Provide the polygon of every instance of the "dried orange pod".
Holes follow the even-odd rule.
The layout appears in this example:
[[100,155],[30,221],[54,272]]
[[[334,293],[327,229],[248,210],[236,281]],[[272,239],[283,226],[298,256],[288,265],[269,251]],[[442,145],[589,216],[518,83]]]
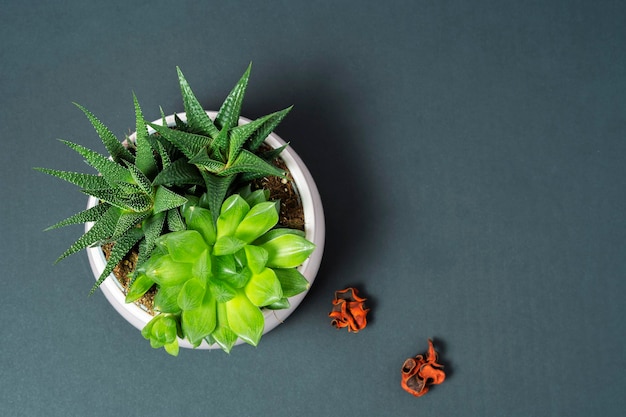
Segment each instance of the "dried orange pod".
[[356,289],[352,287],[336,291],[331,312],[330,311],[329,316],[332,320],[330,324],[339,329],[347,327],[349,332],[357,332],[366,327],[367,323],[366,317],[369,310],[365,308],[364,303],[367,299],[363,297],[359,297]]
[[432,340],[428,339],[429,346],[427,353],[423,355],[418,355],[405,361],[401,369],[401,386],[404,390],[417,397],[422,396],[428,392],[431,385],[441,384],[445,379],[445,374],[443,370],[443,365],[437,363],[438,356],[434,348]]

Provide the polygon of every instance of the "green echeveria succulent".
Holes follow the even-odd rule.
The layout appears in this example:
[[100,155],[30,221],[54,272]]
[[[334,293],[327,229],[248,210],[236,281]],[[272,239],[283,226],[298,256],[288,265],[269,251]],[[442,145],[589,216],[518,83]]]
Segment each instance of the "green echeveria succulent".
[[149,259],[137,268],[138,274],[127,295],[127,303],[136,300],[156,284],[158,289],[154,301],[154,308],[160,312],[141,332],[154,348],[164,347],[168,353],[176,355],[178,351],[178,337],[186,338],[194,347],[206,340],[210,344],[216,343],[228,353],[238,338],[256,347],[263,333],[264,319],[261,308],[280,309],[289,307],[288,298],[306,290],[309,284],[296,268],[308,258],[316,246],[305,239],[301,231],[275,227],[278,221],[278,202],[267,201],[268,193],[264,190],[232,195],[223,202],[215,225],[205,198],[190,197],[182,211],[188,229],[165,234],[157,239],[157,247]]

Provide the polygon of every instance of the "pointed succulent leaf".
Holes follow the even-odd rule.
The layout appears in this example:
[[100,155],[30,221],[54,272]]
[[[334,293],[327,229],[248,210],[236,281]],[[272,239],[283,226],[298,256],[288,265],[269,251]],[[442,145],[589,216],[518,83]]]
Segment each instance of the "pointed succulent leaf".
[[139,266],[148,259],[154,248],[158,237],[161,236],[165,222],[165,213],[161,212],[148,217],[142,224],[142,228],[145,238],[140,245],[137,263]]
[[120,162],[124,160],[131,162],[135,160],[134,156],[128,151],[111,131],[94,115],[84,107],[79,104],[74,103],[87,117],[98,134],[107,150],[115,162]]
[[279,300],[269,305],[264,306],[264,308],[266,308],[270,310],[279,310],[286,309],[290,307],[290,303],[287,297],[284,297]]
[[217,174],[221,172],[226,168],[226,164],[222,162],[209,157],[206,150],[202,148],[194,157],[189,160],[189,163],[194,165],[211,173]]
[[125,298],[125,303],[130,303],[135,301],[142,297],[143,295],[155,285],[155,282],[148,277],[144,274],[140,274],[132,283]]
[[167,211],[166,214],[167,227],[172,232],[185,230],[186,228],[185,224],[179,210],[176,208]]
[[216,324],[216,303],[210,292],[206,290],[205,299],[199,307],[191,310],[185,310],[182,312],[181,321],[184,336],[194,345],[199,345],[202,340],[214,331]]
[[81,190],[86,194],[90,195],[108,203],[123,210],[126,210],[138,212],[143,212],[150,209],[152,202],[149,196],[137,193],[130,196],[119,188],[115,189],[89,190]]
[[271,114],[268,120],[261,126],[257,129],[249,140],[248,149],[252,151],[256,151],[261,145],[264,141],[276,128],[281,122],[284,118],[291,110],[293,106],[287,108],[277,112]]
[[219,280],[211,280],[209,287],[212,294],[218,303],[224,303],[231,300],[236,294],[236,290],[226,282]]
[[163,185],[170,186],[204,185],[203,179],[197,167],[186,160],[181,158],[172,163],[162,170],[154,179],[152,183],[153,186]]
[[206,194],[206,198],[205,200],[208,205],[208,208],[213,216],[213,221],[215,224],[220,213],[221,206],[234,179],[234,177],[220,177],[201,171],[206,187],[210,192]]
[[106,278],[111,274],[114,269],[126,255],[130,252],[133,247],[143,236],[143,234],[140,229],[132,228],[123,235],[116,239],[106,264],[98,279],[91,289],[90,294],[93,294]]
[[276,268],[274,271],[281,285],[284,297],[291,297],[299,294],[309,289],[310,285],[304,276],[295,268],[288,268],[284,269],[280,268]]
[[121,236],[125,234],[132,228],[138,224],[150,214],[146,212],[141,213],[131,212],[126,212],[122,211],[121,215],[119,217],[114,231],[111,239],[115,240]]
[[269,256],[267,251],[261,247],[250,245],[246,245],[244,248],[246,257],[247,265],[252,273],[256,274],[261,273],[265,269]]
[[224,236],[219,238],[218,238],[214,246],[213,251],[214,255],[217,256],[230,255],[235,253],[242,249],[247,243],[231,236]]
[[169,254],[175,262],[194,263],[200,254],[206,250],[207,246],[200,233],[194,230],[185,230],[183,231],[171,232],[161,236]]
[[242,288],[247,282],[252,274],[248,267],[240,267],[237,263],[233,255],[229,255],[227,256],[218,256],[214,257],[213,269],[214,275],[217,279],[225,281],[234,288]]
[[189,159],[196,155],[201,150],[211,144],[212,140],[210,137],[204,136],[194,133],[184,132],[186,131],[172,129],[166,126],[162,126],[158,124],[150,123],[147,124],[151,127],[164,138],[171,143]]
[[178,356],[179,352],[179,346],[178,339],[176,339],[170,343],[164,343],[163,347],[167,353],[173,356]]
[[286,174],[284,171],[266,161],[252,153],[246,150],[242,150],[234,161],[229,163],[226,168],[219,173],[220,176],[227,176],[242,173],[247,173],[259,176],[277,176],[282,177]]
[[283,296],[281,285],[273,270],[269,268],[265,268],[261,273],[252,275],[245,287],[245,293],[249,300],[256,306],[260,307],[274,303],[280,300]]
[[228,147],[229,131],[227,128],[222,128],[217,136],[214,140],[209,147],[209,151],[211,155],[215,157],[225,161],[228,159],[227,154]]
[[228,323],[226,307],[225,303],[217,303],[217,324],[215,329],[211,335],[214,341],[227,353],[229,353],[236,342],[238,337],[230,328]]
[[136,147],[136,157],[135,164],[140,171],[149,178],[153,178],[158,169],[154,156],[154,152],[149,140],[149,136],[146,124],[144,120],[142,111],[136,96],[133,92],[133,97],[136,120],[136,137],[135,141]]
[[68,256],[85,248],[108,238],[113,234],[118,219],[121,213],[117,207],[109,207],[99,220],[96,221],[89,231],[84,234],[59,257],[56,262]]
[[296,267],[303,263],[315,249],[315,245],[304,238],[293,234],[285,234],[279,236],[264,243],[261,247],[269,253],[267,266],[274,268],[289,268]]
[[239,224],[233,236],[244,241],[250,243],[271,229],[277,224],[279,219],[278,209],[278,202],[265,202],[254,205]]
[[172,316],[166,315],[160,315],[155,318],[150,330],[150,338],[156,340],[162,345],[173,342],[176,338],[177,334],[177,325],[176,321]]
[[80,173],[77,172],[63,171],[38,167],[33,169],[56,177],[76,185],[81,188],[90,189],[106,188],[108,184],[104,178],[99,175]]
[[226,309],[228,321],[231,330],[247,343],[256,346],[260,340],[264,329],[264,318],[261,310],[250,301],[242,291],[238,291],[237,295],[231,300],[226,303]]
[[176,192],[171,191],[164,186],[158,186],[155,193],[153,211],[157,213],[163,212],[183,205],[186,201],[186,198],[175,193]]
[[296,235],[305,238],[305,232],[300,230],[295,229],[285,228],[276,228],[269,231],[265,234],[259,238],[252,243],[257,246],[261,245],[279,236],[287,234]]
[[244,198],[248,203],[251,207],[257,204],[262,203],[268,201],[270,194],[269,190],[263,189],[259,189],[257,190],[251,192],[251,193],[244,197]]
[[130,173],[133,179],[135,184],[138,186],[141,191],[147,194],[152,194],[152,186],[151,182],[142,171],[136,166],[126,161],[124,162]]
[[177,302],[180,308],[184,311],[196,309],[201,306],[205,295],[205,282],[197,278],[191,278],[183,284],[182,288],[177,298]]
[[156,257],[151,257],[149,261],[144,265],[146,275],[160,286],[165,286],[169,287],[181,285],[192,277],[192,265],[187,263],[175,262],[169,254]]
[[233,127],[228,133],[229,135],[229,139],[228,160],[234,160],[237,156],[247,140],[250,138],[253,133],[267,122],[273,115],[267,115],[245,124]]
[[251,70],[251,63],[248,67],[240,79],[228,95],[217,114],[215,122],[219,128],[224,128],[229,129],[237,125],[241,111],[242,104],[247,86]]
[[187,119],[187,125],[195,132],[204,134],[212,137],[216,137],[218,133],[218,130],[204,110],[191,89],[181,70],[177,66],[177,70],[182,97]]
[[181,312],[180,308],[177,301],[178,299],[178,295],[182,288],[182,284],[175,286],[167,286],[159,287],[154,298],[154,309],[162,313],[166,313],[177,314]]
[[193,264],[192,269],[192,275],[204,281],[208,281],[212,276],[212,258],[209,248],[199,255]]
[[223,202],[217,222],[217,235],[218,239],[227,236],[233,236],[239,225],[246,215],[250,210],[250,207],[244,199],[235,193]]
[[188,228],[199,232],[202,236],[207,245],[214,245],[216,238],[216,233],[212,218],[211,212],[207,209],[197,206],[186,206],[183,210],[183,215]]
[[109,185],[113,186],[119,182],[128,182],[132,181],[132,177],[128,171],[119,164],[111,160],[96,152],[77,144],[68,141],[62,140],[67,146],[74,150],[85,158],[86,162],[100,172]]
[[84,210],[69,217],[45,229],[46,231],[70,225],[97,221],[107,211],[110,205],[105,203],[103,204],[98,204],[88,209]]

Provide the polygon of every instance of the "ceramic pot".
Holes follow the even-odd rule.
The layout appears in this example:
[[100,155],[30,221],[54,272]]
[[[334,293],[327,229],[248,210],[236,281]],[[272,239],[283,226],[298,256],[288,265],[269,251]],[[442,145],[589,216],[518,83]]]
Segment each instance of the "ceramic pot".
[[[291,147],[287,147],[280,155],[292,175],[296,189],[300,196],[303,205],[305,224],[305,238],[316,245],[316,249],[312,254],[298,269],[312,286],[321,262],[324,247],[325,235],[325,227],[323,209],[320,196],[315,183],[308,169],[301,159]],[[140,330],[154,317],[145,310],[133,303],[126,303],[124,289],[112,273],[102,283],[100,288],[109,302],[127,321]],[[265,321],[264,335],[269,332],[285,320],[298,306],[307,294],[308,290],[296,296],[289,298],[290,308],[282,310],[263,310]],[[92,271],[96,281],[106,266],[106,260],[101,247],[86,248]],[[264,142],[273,148],[282,147],[285,143],[276,133],[271,133]],[[219,349],[218,344],[212,345],[204,342],[196,349]],[[168,126],[175,126],[175,118],[173,114],[165,118]],[[179,347],[192,348],[188,341],[179,339]],[[91,196],[88,201],[88,208],[98,204],[98,200]],[[240,117],[239,125],[251,122],[248,118]],[[181,120],[186,121],[185,113],[176,114]],[[216,117],[216,112],[207,111],[212,120]],[[92,227],[94,223],[86,223],[85,228],[86,232]],[[162,119],[157,119],[153,124],[162,124]],[[128,139],[135,140],[135,132]],[[155,132],[149,128],[150,135]],[[239,338],[237,345],[243,343]]]

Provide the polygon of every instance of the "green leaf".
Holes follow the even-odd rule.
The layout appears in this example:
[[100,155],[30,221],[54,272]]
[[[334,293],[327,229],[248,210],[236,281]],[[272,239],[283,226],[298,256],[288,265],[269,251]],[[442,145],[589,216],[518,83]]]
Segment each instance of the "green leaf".
[[145,274],[160,286],[165,286],[170,287],[180,285],[192,277],[192,264],[175,262],[170,255],[159,256],[151,257],[143,266]]
[[204,185],[204,181],[202,176],[198,169],[195,165],[191,164],[185,159],[181,158],[172,163],[161,171],[155,178],[152,184],[154,186],[162,185],[171,186],[181,186]]
[[192,278],[184,283],[180,292],[178,295],[177,300],[178,306],[184,311],[192,310],[201,306],[205,295],[205,282],[197,278]]
[[253,244],[258,246],[263,244],[270,240],[274,239],[279,236],[287,234],[297,235],[298,236],[305,237],[305,233],[301,230],[286,228],[276,228],[269,231],[258,239],[253,242]]
[[251,272],[256,274],[261,273],[265,269],[268,259],[268,252],[264,249],[257,246],[247,245],[244,247],[247,263],[247,265],[251,271]]
[[193,276],[206,281],[212,276],[212,257],[209,249],[207,249],[197,257],[192,270]]
[[227,353],[229,353],[236,342],[238,337],[230,328],[228,323],[226,306],[225,303],[217,303],[217,325],[211,336],[216,343]]
[[252,192],[243,198],[247,201],[251,207],[260,203],[268,201],[270,196],[270,191],[265,189],[259,189]]
[[87,163],[96,169],[111,186],[115,186],[119,182],[132,182],[132,177],[129,171],[119,164],[96,152],[77,144],[64,140],[60,140],[69,147],[84,157]]
[[177,314],[181,311],[177,301],[179,292],[182,288],[182,284],[177,286],[167,286],[159,287],[157,292],[154,298],[154,309],[163,313],[168,313]]
[[58,262],[66,257],[83,249],[110,237],[113,233],[119,217],[121,213],[117,207],[109,207],[99,220],[96,221],[91,229],[84,234],[65,251],[55,262]]
[[168,315],[160,315],[155,317],[154,322],[150,330],[150,338],[158,342],[162,345],[166,344],[171,343],[176,340],[177,332],[177,325],[176,320],[172,317]]
[[235,288],[242,288],[247,282],[252,274],[249,268],[239,265],[234,256],[232,255],[228,255],[226,256],[218,256],[214,257],[213,268],[213,272],[215,277],[228,283]]
[[256,346],[260,340],[263,333],[265,323],[263,315],[260,309],[251,302],[242,291],[238,291],[237,295],[231,300],[226,303],[226,311],[230,329],[244,341],[249,344]]
[[138,193],[130,195],[119,188],[112,189],[88,190],[82,190],[84,193],[106,202],[123,210],[138,212],[143,212],[149,210],[152,205],[152,201],[148,195],[142,193]]
[[208,204],[208,209],[212,212],[214,224],[216,223],[219,215],[221,206],[225,198],[229,188],[235,177],[219,177],[204,171],[200,171],[203,177],[207,188],[206,201]]
[[272,310],[279,310],[286,309],[290,307],[290,303],[288,299],[289,298],[284,297],[280,299],[280,300],[273,303],[263,307]]
[[98,204],[90,208],[75,214],[45,229],[47,231],[69,225],[90,222],[94,222],[98,220],[107,211],[110,206],[109,204]]
[[51,175],[76,185],[81,188],[90,189],[96,189],[107,188],[108,184],[102,176],[98,175],[81,173],[75,172],[63,171],[51,169],[36,167],[35,170]]
[[209,137],[200,135],[195,133],[191,133],[180,130],[175,130],[169,127],[151,123],[147,123],[151,127],[164,138],[171,143],[189,159],[193,158],[200,151],[212,143],[212,139]]
[[214,297],[218,303],[224,303],[234,298],[236,294],[236,290],[225,282],[221,280],[214,280],[216,279],[210,281],[209,287]]
[[181,206],[186,202],[186,198],[179,195],[163,186],[158,186],[155,193],[153,210],[155,213],[159,213],[165,211]]
[[260,176],[276,176],[281,177],[285,175],[285,172],[252,153],[246,150],[242,150],[234,161],[229,163],[226,169],[222,170],[219,174],[221,176],[227,176],[242,173],[248,173]]
[[211,137],[216,137],[218,133],[218,130],[213,123],[200,104],[190,87],[181,70],[177,66],[177,71],[185,110],[187,119],[187,124],[194,132],[206,134]]
[[92,295],[105,279],[110,275],[113,270],[143,236],[141,229],[133,228],[128,230],[125,234],[119,237],[114,244],[104,269],[90,291],[90,295]]
[[184,231],[171,232],[161,236],[157,244],[165,246],[173,261],[185,263],[194,263],[200,255],[207,247],[200,233],[194,230],[182,230]]
[[196,230],[202,235],[207,245],[214,245],[216,238],[216,233],[212,218],[212,215],[210,211],[199,206],[195,206],[185,206],[183,210],[183,215],[185,219],[188,229]]
[[111,239],[115,240],[126,233],[132,228],[139,224],[141,221],[147,217],[149,213],[145,213],[125,212],[123,211],[120,216],[118,220],[114,231],[111,237]]
[[107,150],[115,162],[120,162],[123,160],[130,162],[134,162],[135,158],[122,144],[112,132],[96,117],[87,109],[79,104],[74,103],[87,117],[98,134]]
[[125,303],[130,303],[135,301],[142,297],[145,293],[153,287],[155,283],[150,278],[143,274],[140,274],[133,282],[128,291],[125,298]]
[[267,232],[277,224],[279,219],[279,211],[278,202],[265,202],[254,205],[239,224],[234,234],[235,237],[244,241],[250,243]]
[[244,144],[256,130],[267,122],[273,115],[268,115],[245,124],[233,127],[229,132],[229,147],[228,160],[234,160],[242,149]]
[[135,164],[140,171],[149,178],[154,178],[158,170],[157,164],[154,158],[154,151],[150,143],[148,131],[138,100],[133,92],[133,97],[136,119],[136,159]]
[[275,268],[289,268],[298,266],[304,262],[315,249],[315,245],[304,238],[293,234],[285,234],[279,236],[264,243],[261,247],[268,251],[269,256],[267,266]]
[[152,194],[152,185],[150,181],[142,171],[137,167],[126,161],[123,161],[131,174],[132,178],[133,178],[135,183],[141,191],[147,194]]
[[140,246],[140,249],[137,264],[140,265],[148,259],[156,243],[157,238],[162,235],[163,228],[165,221],[165,213],[161,212],[148,217],[142,224],[142,228],[145,238]]
[[299,294],[309,289],[310,285],[304,276],[295,268],[276,268],[274,271],[282,287],[284,297],[291,297]]
[[250,139],[248,149],[252,151],[256,151],[264,141],[276,128],[281,122],[288,113],[292,110],[293,106],[291,106],[285,109],[271,114],[269,119],[261,126],[257,129]]
[[245,293],[249,300],[256,306],[260,307],[277,302],[283,297],[283,293],[280,283],[272,269],[266,268],[261,273],[252,275],[245,287]]
[[200,306],[191,310],[183,310],[181,319],[183,335],[194,345],[198,344],[206,337],[212,333],[216,325],[216,304],[215,300],[212,296],[210,291],[206,291],[204,299]]
[[246,242],[236,238],[229,236],[222,236],[224,237],[218,238],[214,246],[214,255],[217,256],[230,255],[242,249],[246,244]]
[[224,128],[229,129],[237,125],[241,110],[243,100],[247,86],[251,70],[251,65],[250,63],[245,72],[226,98],[217,115],[215,121],[219,128]]
[[167,226],[170,231],[181,231],[186,229],[186,227],[180,212],[177,208],[167,210],[166,215]]
[[223,162],[214,159],[208,156],[207,151],[204,149],[201,150],[189,160],[189,164],[193,164],[199,168],[207,171],[214,174],[218,174],[224,170],[226,166]]
[[224,201],[221,208],[219,216],[217,220],[217,234],[218,240],[222,237],[233,236],[240,223],[249,211],[250,208],[246,201],[238,195],[234,194]]
[[178,341],[176,338],[173,342],[164,344],[164,346],[163,346],[167,353],[173,356],[178,356],[179,350],[179,346]]

